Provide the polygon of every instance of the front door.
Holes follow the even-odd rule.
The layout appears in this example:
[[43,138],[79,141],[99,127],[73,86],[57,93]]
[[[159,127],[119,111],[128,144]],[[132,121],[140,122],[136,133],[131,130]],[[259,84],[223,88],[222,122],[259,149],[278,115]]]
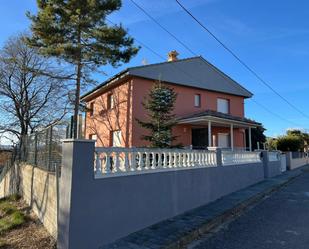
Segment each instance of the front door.
[[206,149],[208,145],[208,129],[206,128],[193,128],[192,131],[192,143],[193,149]]
[[227,134],[219,133],[218,136],[218,147],[223,148],[228,148],[229,146],[229,134]]

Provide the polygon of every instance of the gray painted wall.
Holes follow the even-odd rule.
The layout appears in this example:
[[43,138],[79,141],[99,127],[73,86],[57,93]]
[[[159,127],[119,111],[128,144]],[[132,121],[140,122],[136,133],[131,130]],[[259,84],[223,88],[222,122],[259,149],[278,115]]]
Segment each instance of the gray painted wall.
[[264,170],[262,162],[246,165],[221,166],[209,168],[204,168],[154,173],[98,179],[94,179],[93,164],[94,146],[93,142],[78,140],[73,141],[69,140],[64,142],[63,149],[63,164],[60,182],[60,202],[58,236],[58,248],[90,249],[95,248],[153,224],[215,200],[222,196],[256,183],[264,179]]
[[281,170],[281,162],[280,160],[276,161],[269,161],[269,154],[267,151],[263,151],[262,153],[264,169],[264,177],[266,178],[270,178],[278,175],[282,173]]

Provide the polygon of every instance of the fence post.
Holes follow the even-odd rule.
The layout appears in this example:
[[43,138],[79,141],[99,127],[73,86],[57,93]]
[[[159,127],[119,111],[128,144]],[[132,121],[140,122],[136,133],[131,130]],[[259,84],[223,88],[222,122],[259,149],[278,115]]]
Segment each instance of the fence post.
[[59,185],[59,193],[61,193],[59,197],[58,231],[57,244],[57,249],[75,249],[92,248],[88,244],[87,246],[83,245],[83,238],[92,221],[87,218],[87,213],[89,211],[82,208],[87,202],[89,195],[93,194],[89,188],[94,182],[94,149],[95,141],[91,140],[71,139],[63,140],[63,146],[61,174]]
[[269,176],[269,155],[268,151],[263,151],[261,153],[262,155],[262,159],[264,171],[264,178],[268,178]]
[[292,152],[286,152],[286,161],[287,169],[290,170],[292,169]]
[[35,141],[34,156],[34,165],[37,166],[37,158],[38,148],[37,133],[35,133]]
[[222,153],[222,149],[221,148],[217,148],[216,151],[216,156],[217,166],[223,166]]
[[58,165],[55,163],[54,165],[55,169],[56,185],[56,200],[57,204],[56,208],[56,212],[57,218],[56,216],[57,225],[57,229],[59,226],[59,182],[60,172],[60,168],[59,170],[60,165]]
[[52,141],[53,131],[53,126],[51,126],[48,131],[50,132],[48,132],[49,134],[49,140],[48,145],[49,143],[48,150],[48,170],[51,170],[51,162],[52,164],[51,160],[52,154],[51,156],[52,152],[52,143],[53,139]]

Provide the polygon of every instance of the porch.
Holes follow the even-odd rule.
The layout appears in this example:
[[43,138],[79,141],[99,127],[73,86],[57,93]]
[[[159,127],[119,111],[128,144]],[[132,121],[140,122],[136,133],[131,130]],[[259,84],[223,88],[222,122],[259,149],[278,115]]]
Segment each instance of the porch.
[[190,146],[194,149],[208,149],[210,150],[218,147],[221,148],[231,150],[247,150],[252,151],[252,134],[251,129],[260,126],[261,124],[248,119],[234,116],[227,114],[217,112],[213,111],[206,111],[201,113],[195,114],[185,117],[179,118],[178,123],[180,125],[185,125],[190,127],[191,133],[191,142]]

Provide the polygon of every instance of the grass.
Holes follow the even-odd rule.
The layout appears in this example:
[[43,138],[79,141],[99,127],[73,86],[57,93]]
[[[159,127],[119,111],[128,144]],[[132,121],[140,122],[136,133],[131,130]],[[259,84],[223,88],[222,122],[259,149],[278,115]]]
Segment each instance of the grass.
[[0,200],[0,234],[1,234],[19,226],[26,222],[26,218],[22,211],[18,210],[14,203],[20,197],[16,196],[12,196],[7,198]]

